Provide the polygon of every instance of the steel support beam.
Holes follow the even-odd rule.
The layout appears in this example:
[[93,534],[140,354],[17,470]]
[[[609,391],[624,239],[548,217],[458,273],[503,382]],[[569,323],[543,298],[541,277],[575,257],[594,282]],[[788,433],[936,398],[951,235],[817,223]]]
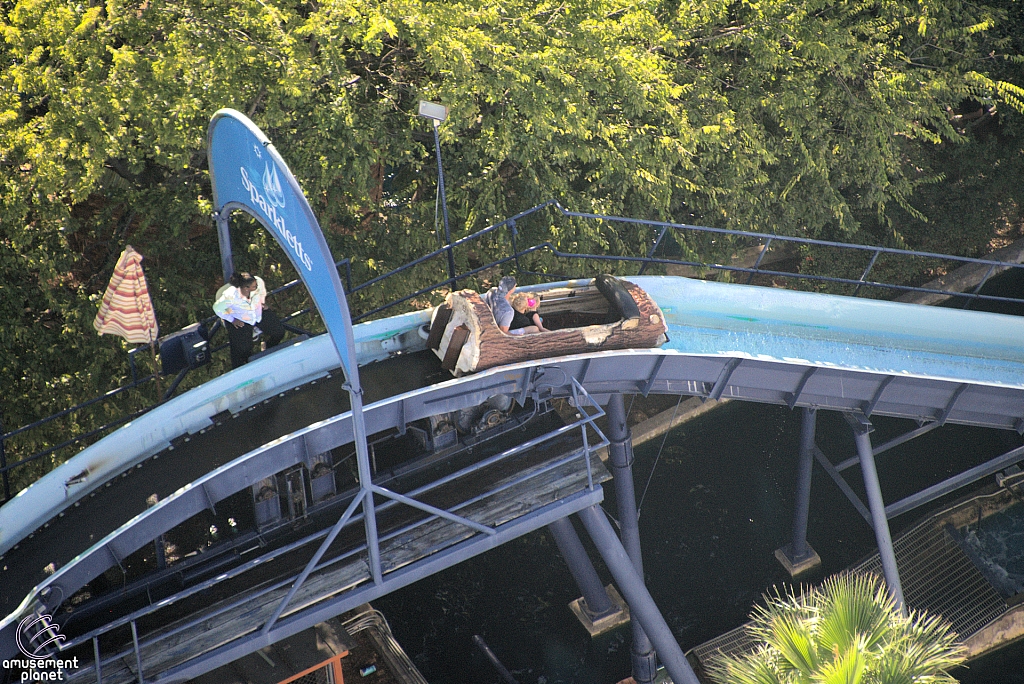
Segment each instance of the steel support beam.
[[806,536],[808,524],[810,494],[812,482],[812,468],[814,459],[816,420],[816,408],[803,408],[802,413],[802,421],[798,463],[796,500],[795,504],[791,543],[777,550],[775,555],[792,576],[805,572],[820,564],[821,560],[817,553],[808,545]]
[[711,390],[705,399],[712,399],[718,401],[721,397],[728,384],[730,378],[735,370],[742,362],[742,358],[732,358],[723,367],[720,374]]
[[689,664],[675,638],[645,586],[641,575],[637,573],[635,567],[599,505],[581,510],[578,514],[630,607],[634,624],[641,623],[655,645],[665,668],[675,684],[700,684],[699,680]]
[[793,393],[788,396],[786,401],[790,409],[793,409],[798,401],[799,401],[805,387],[808,382],[818,369],[816,366],[812,366],[804,372]]
[[[872,453],[876,456],[909,441],[927,433],[941,426],[937,421],[932,421],[920,426],[880,445],[873,447]],[[838,471],[842,471],[859,463],[859,456],[853,456],[841,462],[834,467]]]
[[1018,447],[994,459],[956,475],[891,504],[886,507],[887,518],[892,518],[919,507],[958,489],[1024,460],[1024,447]]
[[365,582],[332,598],[327,599],[278,620],[269,634],[263,634],[258,628],[224,645],[188,660],[161,673],[159,679],[164,684],[176,684],[186,682],[250,653],[288,637],[362,604],[376,599],[505,543],[541,528],[584,508],[598,506],[603,498],[603,489],[598,487],[592,491],[584,490],[500,526],[496,535],[476,535],[454,546],[388,573],[381,584]]
[[[609,459],[616,494],[622,543],[642,583],[644,575],[632,466],[634,459],[630,433],[622,394],[614,393],[609,396],[606,410],[608,419]],[[638,684],[648,684],[654,681],[656,674],[657,654],[639,621],[633,620],[632,625],[633,638],[632,651],[632,663],[633,677]]]
[[551,523],[548,527],[563,558],[566,562],[583,595],[583,607],[593,621],[616,612],[618,608],[609,597],[582,543],[568,518],[563,518]]
[[802,412],[802,422],[797,484],[797,495],[793,525],[792,544],[793,555],[796,559],[801,560],[808,554],[808,546],[806,538],[809,512],[809,503],[812,480],[813,451],[816,427],[816,410],[812,408],[804,408]]
[[314,569],[340,532],[354,514],[357,508],[362,502],[361,497],[356,496],[332,528],[296,580],[286,596],[278,606],[262,628],[261,633],[265,634],[269,633],[278,619],[299,589]]
[[890,594],[905,613],[906,609],[894,551],[870,440],[870,424],[860,420],[855,416],[847,414],[854,436],[860,460],[872,523],[878,547],[885,580]]
[[[368,564],[374,584],[380,586],[383,581],[373,493],[372,475],[369,460],[366,429],[363,417],[362,389],[353,385],[352,378],[348,378],[345,386],[349,394],[352,418],[352,424],[356,451],[358,475],[367,546]],[[359,374],[354,373],[357,383]]]
[[870,526],[872,523],[869,510],[864,504],[824,453],[815,445],[814,450],[815,458],[841,491]]

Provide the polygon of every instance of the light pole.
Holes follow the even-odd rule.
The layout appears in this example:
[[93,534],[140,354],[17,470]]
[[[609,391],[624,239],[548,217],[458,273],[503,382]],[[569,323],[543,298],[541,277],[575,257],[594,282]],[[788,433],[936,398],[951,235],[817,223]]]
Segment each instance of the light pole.
[[449,223],[446,201],[442,161],[438,131],[441,122],[445,121],[448,115],[448,107],[443,105],[426,101],[419,101],[418,115],[431,120],[434,139],[439,178],[438,186],[442,207],[444,230],[444,236],[447,254],[449,276],[452,289],[456,288],[456,275],[454,259],[451,243]]

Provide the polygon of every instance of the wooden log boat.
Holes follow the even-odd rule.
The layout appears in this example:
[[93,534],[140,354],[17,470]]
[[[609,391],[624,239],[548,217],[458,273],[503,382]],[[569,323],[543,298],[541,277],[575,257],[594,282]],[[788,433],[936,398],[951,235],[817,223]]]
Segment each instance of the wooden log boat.
[[667,328],[664,316],[658,305],[638,285],[607,275],[601,275],[593,279],[557,284],[547,289],[530,289],[530,293],[539,299],[539,310],[548,331],[517,335],[501,332],[488,306],[476,291],[466,290],[451,293],[433,312],[428,337],[428,345],[442,361],[442,366],[456,376],[516,362],[604,350],[658,347],[666,341]]

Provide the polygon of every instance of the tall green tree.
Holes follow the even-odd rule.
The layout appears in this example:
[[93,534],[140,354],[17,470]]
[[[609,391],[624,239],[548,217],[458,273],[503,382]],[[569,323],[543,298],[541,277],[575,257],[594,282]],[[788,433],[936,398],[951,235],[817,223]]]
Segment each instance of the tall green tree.
[[[209,118],[222,106],[242,110],[267,132],[297,175],[337,257],[352,256],[357,284],[438,247],[433,140],[427,122],[415,117],[417,99],[432,99],[452,106],[441,132],[452,230],[456,238],[552,197],[570,209],[783,233],[850,238],[868,217],[915,211],[914,188],[938,176],[923,160],[925,146],[968,140],[948,119],[963,98],[1019,105],[1020,93],[994,59],[1017,49],[1001,27],[1014,16],[1003,4],[923,0],[759,0],[643,0],[625,5],[608,0],[442,0],[106,0],[0,0],[0,316],[0,373],[9,388],[0,404],[5,427],[16,427],[89,397],[126,377],[125,351],[118,342],[95,337],[90,324],[117,255],[128,241],[143,254],[159,320],[165,332],[205,317],[220,276],[204,145]],[[640,254],[650,242],[650,230],[544,218],[522,224],[521,244],[546,240],[568,250]],[[251,220],[234,223],[235,261],[278,285],[295,276],[280,250]],[[360,295],[352,304],[362,311],[443,276],[442,260]],[[509,246],[504,233],[458,256],[461,266],[481,264]],[[18,454],[61,439],[75,424],[12,445]],[[730,245],[675,244],[719,259]]]
[[799,596],[776,595],[767,599],[766,605],[755,610],[747,629],[759,644],[755,653],[740,657],[722,657],[713,666],[712,678],[719,684],[952,684],[957,681],[946,672],[963,661],[963,650],[942,618],[915,612],[905,617],[876,575],[842,574],[828,578],[822,585]]

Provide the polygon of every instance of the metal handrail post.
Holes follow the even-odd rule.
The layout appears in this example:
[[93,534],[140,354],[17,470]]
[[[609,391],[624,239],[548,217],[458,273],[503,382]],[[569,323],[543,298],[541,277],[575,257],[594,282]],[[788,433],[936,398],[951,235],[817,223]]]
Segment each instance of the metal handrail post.
[[[646,259],[652,259],[657,249],[660,245],[665,235],[669,229],[669,226],[663,227],[646,256]],[[644,261],[641,266],[638,272],[638,275],[643,275],[650,261]]]
[[[591,455],[587,430],[588,421],[585,420],[580,424],[583,444],[583,455],[585,462],[587,472],[588,486],[588,490],[592,491],[594,487],[591,462]],[[580,403],[579,391],[582,391],[587,397],[589,403],[593,401],[575,378],[573,378],[573,385],[572,389],[574,401],[577,408],[582,414],[587,415]]]
[[174,380],[164,393],[161,400],[165,401],[171,397],[177,389],[180,384],[184,379],[190,370],[187,366],[177,374]]
[[761,252],[752,267],[752,270],[748,277],[747,284],[751,284],[754,277],[757,273],[764,258],[768,252],[773,238],[769,238],[763,246]]
[[[990,266],[985,275],[978,284],[972,291],[972,294],[979,294],[986,283],[996,269],[996,264],[990,265]],[[968,309],[970,308],[974,300],[970,299],[966,299],[963,309]]]
[[457,289],[457,283],[454,258],[452,249],[444,181],[442,159],[439,138],[439,132],[440,121],[435,118],[432,122],[432,126],[439,178],[438,185],[441,198],[442,209],[449,275],[449,277],[452,282],[452,290]]
[[858,282],[860,283],[854,291],[853,296],[856,296],[862,286],[866,281],[868,275],[875,264],[881,250],[876,250],[873,254],[867,266],[861,276]]
[[98,637],[93,637],[93,647],[95,663],[96,677],[97,684],[102,684],[102,672],[100,652],[98,640]]
[[512,252],[517,272],[521,271],[521,268],[519,260],[520,255],[517,248],[517,237],[518,233],[517,224],[515,219],[509,219],[507,222],[510,232],[510,241],[512,249]]
[[137,347],[134,349],[130,350],[128,354],[129,358],[129,363],[132,376],[132,383],[137,385],[138,381],[138,374],[137,367],[135,361],[135,354],[137,350],[143,347]]
[[973,293],[979,293],[987,281],[991,276],[996,269],[996,265],[994,264],[989,267],[986,274],[975,288]]
[[143,673],[143,669],[139,644],[136,622],[134,620],[130,623],[134,650],[138,670],[137,677],[139,684],[145,684]]

